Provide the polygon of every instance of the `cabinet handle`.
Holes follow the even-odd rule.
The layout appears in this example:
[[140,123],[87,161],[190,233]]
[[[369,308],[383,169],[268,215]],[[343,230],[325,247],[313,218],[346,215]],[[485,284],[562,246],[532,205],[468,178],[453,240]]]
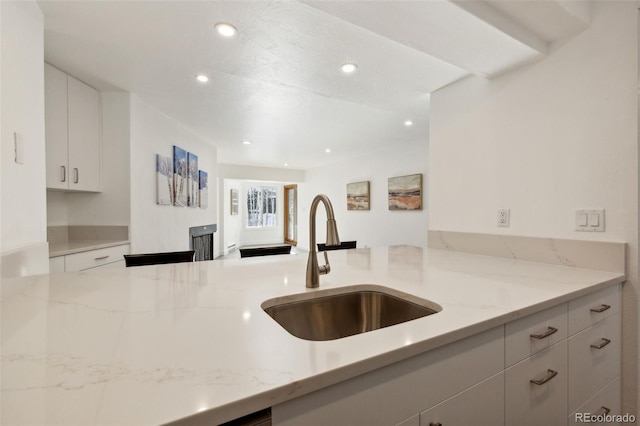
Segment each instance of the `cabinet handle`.
[[79,172],[78,168],[74,168],[74,183],[76,183],[76,185],[79,181]]
[[611,410],[607,407],[603,406],[600,407],[602,408],[598,411],[600,412],[594,415],[596,416],[605,416],[609,414]]
[[543,339],[550,336],[558,331],[558,329],[550,326],[548,326],[548,329],[544,332],[540,334],[531,334],[530,337],[536,339]]
[[549,369],[547,371],[547,376],[541,379],[531,379],[530,382],[537,385],[542,385],[546,383],[555,377],[558,373],[559,372]]
[[103,256],[94,258],[94,260],[103,260],[108,258],[109,256],[110,255],[107,255]]
[[433,422],[431,422],[430,421],[429,426],[441,426],[443,425],[439,422],[435,423]]
[[61,182],[66,182],[66,168],[65,166],[61,166]]
[[599,308],[591,308],[590,311],[596,313],[601,313],[611,308],[611,306],[606,304],[602,304]]
[[611,341],[610,339],[602,338],[601,339],[601,343],[597,344],[590,344],[591,348],[597,349],[601,349],[610,343]]

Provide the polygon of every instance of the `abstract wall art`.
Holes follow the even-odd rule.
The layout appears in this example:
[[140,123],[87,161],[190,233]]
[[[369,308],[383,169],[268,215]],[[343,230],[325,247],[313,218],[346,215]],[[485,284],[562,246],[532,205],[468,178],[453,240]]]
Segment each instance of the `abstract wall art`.
[[370,210],[370,181],[359,182],[351,183],[347,184],[347,210]]
[[422,174],[414,174],[411,175],[388,178],[388,206],[389,210],[422,210]]

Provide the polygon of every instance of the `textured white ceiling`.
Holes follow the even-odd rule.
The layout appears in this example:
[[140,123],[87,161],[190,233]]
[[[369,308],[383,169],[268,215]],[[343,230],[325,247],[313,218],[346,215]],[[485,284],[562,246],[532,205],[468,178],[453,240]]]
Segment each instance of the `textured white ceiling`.
[[[376,2],[214,1],[40,1],[45,18],[45,60],[101,90],[127,90],[217,145],[220,163],[280,167],[307,169],[390,146],[407,149],[428,139],[429,93],[471,73],[491,76],[543,56],[549,39],[580,30],[579,19],[565,9],[544,7],[543,19],[549,21],[549,14],[556,16],[552,37],[518,17],[518,7],[500,8],[485,2],[463,7],[445,0]],[[212,31],[215,22],[230,22],[240,30],[233,39],[221,39]],[[358,63],[358,72],[347,76],[338,69],[345,61]],[[207,84],[196,83],[194,76],[203,72],[211,78]],[[416,123],[411,128],[403,125],[407,118]],[[528,10],[536,10],[534,2],[525,2]],[[254,142],[249,146],[240,144],[245,138]]]

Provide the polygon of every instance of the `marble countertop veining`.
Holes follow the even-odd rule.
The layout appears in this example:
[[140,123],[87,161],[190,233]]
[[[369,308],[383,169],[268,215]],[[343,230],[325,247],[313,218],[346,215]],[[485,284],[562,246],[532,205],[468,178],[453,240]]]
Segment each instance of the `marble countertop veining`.
[[2,281],[1,296],[1,423],[9,425],[153,425],[182,420],[214,424],[300,396],[318,389],[451,342],[624,280],[623,274],[439,250],[396,246],[329,252],[333,272],[321,277],[320,291],[357,284],[384,285],[438,303],[444,310],[434,315],[379,330],[332,341],[310,342],[291,336],[261,309],[262,302],[273,297],[316,291],[304,288],[306,255],[287,255],[45,275]]

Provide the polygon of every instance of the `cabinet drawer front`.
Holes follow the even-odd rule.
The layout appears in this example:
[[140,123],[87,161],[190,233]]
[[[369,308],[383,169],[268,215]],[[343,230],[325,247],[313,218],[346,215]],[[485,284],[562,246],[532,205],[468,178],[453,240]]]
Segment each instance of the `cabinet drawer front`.
[[420,426],[427,426],[439,424],[449,426],[457,425],[494,426],[504,424],[504,373],[500,373],[425,411],[420,414]]
[[[621,415],[621,383],[620,376],[618,376],[573,413],[569,416],[568,425],[585,424],[588,417],[602,415],[606,414],[611,415]],[[600,422],[589,421],[589,423],[597,425],[606,425],[620,424],[606,421]]]
[[[559,343],[541,351],[507,369],[505,373],[505,425],[557,425],[566,424],[567,418],[567,342],[564,340]],[[532,380],[544,383],[534,384]]]
[[572,335],[610,316],[617,314],[620,310],[620,285],[615,285],[585,296],[569,302],[569,335]]
[[507,367],[523,360],[533,354],[549,347],[561,341],[567,337],[567,305],[563,304],[558,306],[520,319],[507,324],[505,330],[505,362]]
[[123,259],[123,255],[129,253],[130,245],[124,245],[94,250],[65,256],[65,268],[66,272],[79,271],[119,261]]
[[569,412],[573,412],[600,389],[620,374],[621,356],[621,332],[620,315],[616,314],[573,336],[569,340],[569,357],[570,361],[569,370]]
[[57,256],[59,257],[54,257],[49,259],[49,273],[65,272],[65,261],[64,256]]
[[[382,426],[394,425],[463,391],[468,388],[501,372],[504,365],[504,327],[498,327],[370,372],[272,407],[272,424],[283,426],[317,425]],[[562,418],[568,416],[565,410]]]

